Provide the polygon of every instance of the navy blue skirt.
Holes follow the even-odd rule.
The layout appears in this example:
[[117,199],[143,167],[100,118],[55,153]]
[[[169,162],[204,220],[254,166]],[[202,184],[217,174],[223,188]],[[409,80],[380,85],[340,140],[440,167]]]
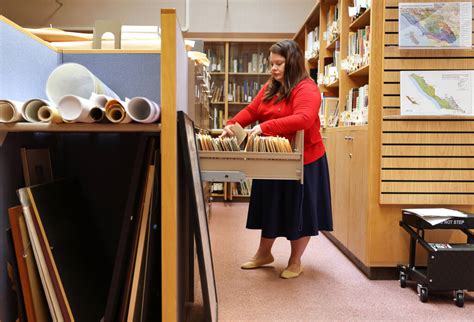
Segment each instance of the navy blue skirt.
[[304,182],[302,186],[299,181],[291,180],[253,180],[246,228],[251,229],[262,229],[262,237],[267,238],[285,237],[289,240],[295,240],[307,236],[315,236],[320,231],[333,231],[329,173],[326,154],[319,159],[304,166]]

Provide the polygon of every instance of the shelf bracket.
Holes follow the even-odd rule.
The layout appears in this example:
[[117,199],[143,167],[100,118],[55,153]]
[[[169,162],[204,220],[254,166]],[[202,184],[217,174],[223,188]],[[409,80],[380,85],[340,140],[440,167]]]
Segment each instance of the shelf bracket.
[[246,179],[245,173],[244,173],[240,171],[201,171],[201,176],[203,181],[212,182],[242,182]]
[[8,132],[0,132],[0,147],[2,147],[5,140],[7,136]]

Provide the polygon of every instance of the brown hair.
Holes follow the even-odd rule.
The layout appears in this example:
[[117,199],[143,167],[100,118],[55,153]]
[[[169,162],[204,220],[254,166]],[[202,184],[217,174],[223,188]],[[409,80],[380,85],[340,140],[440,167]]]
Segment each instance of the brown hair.
[[300,81],[308,77],[309,77],[305,67],[304,55],[298,44],[292,40],[283,40],[272,45],[269,50],[271,53],[280,55],[285,58],[284,78],[281,83],[277,81],[271,76],[263,101],[266,102],[270,101],[274,96],[278,94],[278,97],[275,103],[288,99],[292,91]]

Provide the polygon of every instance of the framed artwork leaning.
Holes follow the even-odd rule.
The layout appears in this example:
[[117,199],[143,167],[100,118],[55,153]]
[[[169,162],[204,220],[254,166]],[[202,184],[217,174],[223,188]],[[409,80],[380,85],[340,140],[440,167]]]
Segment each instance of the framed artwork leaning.
[[207,321],[217,321],[217,310],[218,310],[215,278],[209,233],[207,216],[204,199],[198,153],[195,136],[195,130],[193,121],[183,112],[179,110],[178,115],[178,128],[180,147],[184,161],[186,184],[189,190],[190,198],[190,208],[193,215],[192,221],[194,225],[199,268],[204,306]]

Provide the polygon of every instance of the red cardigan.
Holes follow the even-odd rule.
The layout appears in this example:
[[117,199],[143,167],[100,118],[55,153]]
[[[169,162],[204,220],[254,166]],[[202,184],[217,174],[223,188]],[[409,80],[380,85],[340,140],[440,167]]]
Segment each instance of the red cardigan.
[[288,100],[274,104],[276,97],[267,103],[263,102],[263,98],[268,84],[265,85],[251,103],[243,109],[233,118],[227,122],[227,125],[237,123],[244,127],[254,122],[259,121],[261,128],[263,134],[269,136],[282,136],[287,138],[291,141],[296,131],[304,129],[304,164],[308,164],[318,159],[324,155],[325,151],[320,132],[320,125],[319,112],[321,101],[321,96],[318,88],[312,79],[307,78],[303,80],[293,89]]

